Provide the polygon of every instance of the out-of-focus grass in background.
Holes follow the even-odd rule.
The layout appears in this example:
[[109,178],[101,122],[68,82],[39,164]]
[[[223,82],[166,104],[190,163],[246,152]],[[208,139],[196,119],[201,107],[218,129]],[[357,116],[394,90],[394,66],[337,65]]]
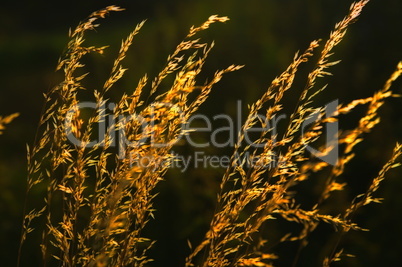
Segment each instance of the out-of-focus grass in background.
[[[59,82],[59,74],[54,72],[58,59],[68,40],[67,31],[93,11],[110,4],[116,4],[128,9],[106,19],[96,33],[91,33],[88,38],[91,43],[112,46],[105,55],[91,58],[88,62],[93,80],[92,85],[101,84],[103,76],[108,75],[111,60],[116,53],[122,39],[143,19],[148,19],[127,57],[125,64],[129,69],[129,74],[122,83],[122,88],[134,87],[142,74],[146,72],[152,77],[161,69],[167,56],[182,39],[191,25],[197,25],[213,14],[229,16],[231,20],[225,24],[215,25],[213,29],[202,34],[204,38],[216,40],[216,45],[207,61],[206,69],[212,71],[234,64],[246,64],[245,68],[225,78],[216,87],[200,112],[208,114],[228,113],[234,114],[237,99],[247,100],[243,106],[256,100],[272,79],[289,64],[295,51],[305,49],[311,40],[326,36],[336,22],[344,16],[351,1],[341,0],[296,0],[292,1],[262,0],[232,0],[156,1],[71,1],[62,3],[51,1],[22,1],[3,3],[0,9],[0,114],[4,115],[16,112],[21,114],[0,137],[0,254],[2,266],[13,266],[16,259],[26,178],[25,143],[32,144],[43,101],[42,93]],[[397,0],[384,2],[372,0],[368,5],[357,23],[351,27],[346,37],[336,51],[335,59],[342,59],[341,63],[332,69],[335,78],[326,79],[330,84],[322,98],[323,104],[337,97],[342,103],[352,99],[367,97],[380,88],[402,56],[401,12],[402,2]],[[179,266],[186,253],[185,248],[187,235],[207,222],[205,211],[214,205],[215,192],[206,192],[212,179],[202,179],[206,176],[221,177],[222,170],[207,169],[195,174],[191,169],[184,177],[174,169],[167,180],[159,185],[160,194],[156,200],[158,221],[152,222],[148,230],[150,235],[154,235],[160,249],[153,252],[158,262],[166,262],[168,266]],[[385,197],[384,204],[365,208],[362,226],[371,229],[372,233],[357,233],[351,235],[356,253],[365,255],[362,266],[390,266],[396,262],[402,247],[398,238],[402,233],[398,223],[402,219],[401,174],[399,170],[391,173],[379,194]],[[345,175],[353,186],[369,183],[359,177],[372,178],[389,156],[395,141],[402,142],[402,120],[401,99],[393,99],[381,111],[382,122],[365,140],[358,150],[362,156],[352,162],[349,171]],[[401,81],[394,84],[394,92],[402,94]],[[211,148],[210,154],[219,152]],[[289,99],[291,105],[296,99]]]

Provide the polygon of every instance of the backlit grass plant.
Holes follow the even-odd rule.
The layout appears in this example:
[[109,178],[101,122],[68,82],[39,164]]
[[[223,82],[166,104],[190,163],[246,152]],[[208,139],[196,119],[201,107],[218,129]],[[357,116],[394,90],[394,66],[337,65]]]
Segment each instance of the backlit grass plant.
[[[199,27],[192,27],[185,38],[168,58],[165,66],[153,80],[144,74],[133,90],[123,94],[118,102],[111,106],[108,95],[126,72],[123,62],[128,50],[144,23],[140,22],[122,43],[109,75],[101,88],[89,88],[83,84],[87,75],[83,59],[91,53],[104,53],[106,47],[86,46],[85,33],[98,27],[97,20],[114,11],[122,11],[120,7],[110,6],[92,14],[70,33],[70,42],[56,69],[63,73],[64,80],[44,95],[45,101],[34,144],[28,147],[28,162],[27,197],[18,262],[24,255],[24,243],[34,229],[33,224],[43,224],[41,251],[44,266],[152,266],[152,259],[148,253],[150,248],[158,250],[158,242],[146,236],[144,230],[150,220],[155,220],[153,202],[158,193],[155,188],[175,160],[172,149],[178,140],[190,132],[183,127],[207,99],[213,87],[227,73],[240,70],[241,66],[233,65],[218,71],[205,82],[200,83],[198,78],[213,44],[203,42],[195,37],[198,32],[208,29],[212,23],[228,21],[227,17],[212,16]],[[297,242],[299,248],[293,257],[295,266],[300,254],[317,226],[323,223],[332,225],[338,230],[340,239],[350,230],[364,230],[352,220],[358,209],[372,202],[381,201],[374,195],[388,170],[397,166],[397,159],[402,152],[402,146],[397,143],[391,157],[373,180],[368,189],[360,194],[341,212],[334,214],[323,208],[335,192],[344,190],[348,185],[340,179],[345,167],[355,155],[354,148],[379,121],[378,110],[387,98],[395,96],[390,90],[391,84],[402,74],[402,62],[385,83],[384,87],[371,97],[337,105],[329,117],[324,106],[315,106],[314,99],[325,87],[317,88],[316,81],[330,74],[328,68],[339,62],[330,60],[334,49],[344,37],[347,29],[357,18],[368,1],[359,1],[352,4],[348,15],[337,24],[326,41],[313,41],[304,52],[297,53],[287,69],[272,81],[263,95],[249,107],[249,113],[238,135],[230,163],[220,182],[215,211],[208,230],[199,244],[189,244],[190,252],[185,260],[185,266],[275,266],[285,256],[276,252],[274,244],[264,235],[269,221],[280,218],[301,226],[298,232],[292,230],[280,237],[278,243]],[[336,133],[334,143],[324,149],[322,157],[339,147],[337,160],[332,163],[307,157],[306,147],[318,143],[325,134],[324,126],[336,122],[362,104],[368,108],[354,129]],[[306,77],[306,83],[284,132],[278,133],[257,115],[262,113],[269,121],[283,110],[283,97],[290,92],[300,66],[313,58],[317,61]],[[296,197],[296,186],[309,180],[320,171],[325,173],[324,185],[314,204],[307,209],[302,208]],[[336,241],[331,251],[322,261],[323,266],[329,266],[345,254]],[[29,204],[30,194],[34,188],[46,192],[43,206],[32,209]],[[246,133],[255,126],[264,129],[250,144],[245,142]],[[80,107],[84,101],[94,103],[93,112],[84,112]],[[13,117],[0,118],[0,131]],[[240,159],[246,154],[250,155],[255,165]],[[302,132],[303,125],[314,116],[315,120]],[[104,135],[99,139],[99,125],[105,125]],[[170,81],[170,88],[163,86]]]
[[2,134],[5,129],[7,124],[11,123],[16,117],[18,117],[19,114],[17,113],[13,113],[13,114],[5,116],[0,116],[0,135]]

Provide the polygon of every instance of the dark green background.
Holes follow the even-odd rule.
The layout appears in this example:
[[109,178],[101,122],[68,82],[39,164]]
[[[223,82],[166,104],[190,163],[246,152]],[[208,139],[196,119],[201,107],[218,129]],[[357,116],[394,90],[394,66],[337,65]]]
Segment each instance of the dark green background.
[[[166,58],[186,34],[191,25],[198,25],[214,14],[230,16],[231,20],[224,24],[215,25],[201,36],[207,41],[215,40],[216,45],[207,62],[205,76],[231,64],[246,64],[245,68],[224,78],[216,87],[200,112],[210,115],[233,112],[237,100],[242,99],[244,109],[261,95],[272,79],[287,67],[296,51],[305,49],[313,39],[326,39],[335,24],[345,16],[351,1],[341,0],[251,0],[247,1],[235,0],[152,1],[19,1],[3,3],[0,7],[0,114],[21,113],[0,138],[0,266],[15,266],[25,188],[25,144],[32,144],[43,101],[42,94],[60,81],[60,75],[54,72],[57,61],[68,41],[67,31],[92,12],[107,5],[114,4],[126,7],[126,11],[113,14],[101,22],[102,26],[88,37],[91,43],[99,45],[112,45],[105,56],[91,59],[87,64],[92,74],[90,81],[92,88],[100,86],[120,45],[121,40],[143,19],[148,19],[126,60],[129,70],[124,81],[115,89],[115,96],[132,89],[145,71],[152,78],[164,64]],[[333,60],[343,59],[341,63],[330,70],[335,76],[326,78],[329,85],[326,92],[317,99],[323,104],[335,99],[345,102],[357,98],[368,97],[381,87],[402,57],[402,34],[401,25],[402,1],[396,0],[383,1],[373,0],[368,4],[358,22],[351,27],[342,43],[336,48]],[[150,224],[148,235],[159,240],[151,254],[156,260],[154,266],[181,266],[186,255],[186,238],[197,242],[204,231],[214,203],[216,186],[223,170],[207,169],[180,174],[177,170],[172,170],[158,188],[161,193],[156,200],[156,221]],[[344,244],[348,253],[357,254],[357,258],[345,261],[338,266],[394,266],[400,262],[402,206],[401,169],[391,171],[377,195],[385,198],[383,205],[373,205],[364,209],[357,218],[360,224],[372,231],[349,235]],[[365,137],[365,142],[357,147],[357,155],[343,176],[351,185],[350,193],[361,193],[389,156],[395,141],[402,142],[402,99],[391,99],[381,110],[382,121],[373,132]],[[322,260],[314,245],[300,266],[315,266]],[[25,247],[26,266],[36,266],[35,248]],[[345,127],[353,127],[358,116],[352,115],[340,123]],[[296,87],[287,100],[289,105],[293,105],[300,88]],[[394,83],[393,92],[402,94],[401,81]],[[209,149],[207,153],[231,153]]]

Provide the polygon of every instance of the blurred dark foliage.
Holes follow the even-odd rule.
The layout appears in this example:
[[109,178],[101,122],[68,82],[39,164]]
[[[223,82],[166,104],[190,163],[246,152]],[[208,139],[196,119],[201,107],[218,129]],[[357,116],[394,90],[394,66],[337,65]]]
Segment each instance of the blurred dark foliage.
[[[246,64],[245,68],[234,74],[227,75],[215,88],[209,99],[200,111],[210,116],[221,113],[236,114],[236,101],[242,99],[243,114],[247,111],[247,105],[258,99],[273,78],[286,68],[296,51],[305,49],[313,39],[326,38],[336,22],[345,16],[351,1],[341,0],[283,0],[221,0],[163,1],[159,0],[141,1],[8,1],[0,6],[0,114],[21,113],[0,138],[0,266],[14,266],[18,247],[26,174],[25,145],[33,142],[43,102],[42,94],[60,81],[60,74],[54,72],[57,61],[68,41],[67,31],[92,12],[110,4],[120,5],[128,10],[113,14],[101,22],[102,26],[95,32],[88,34],[88,43],[111,46],[105,56],[89,57],[87,64],[90,73],[89,88],[98,88],[108,73],[113,57],[119,49],[121,40],[143,19],[148,19],[124,64],[130,69],[124,79],[109,97],[116,99],[122,92],[133,89],[140,77],[147,72],[151,78],[163,67],[166,58],[185,35],[190,26],[200,24],[212,14],[229,16],[231,20],[223,25],[216,25],[200,36],[208,41],[215,40],[216,44],[207,62],[205,78],[215,70],[234,64]],[[367,97],[380,88],[402,58],[401,10],[402,0],[377,1],[373,0],[368,5],[357,23],[351,27],[345,39],[336,50],[333,60],[343,59],[341,63],[332,68],[333,77],[325,78],[329,85],[326,92],[319,97],[322,105],[334,99],[346,102],[356,98]],[[151,256],[155,258],[154,266],[181,266],[188,251],[186,240],[199,241],[208,226],[208,220],[212,214],[218,181],[223,171],[219,169],[190,170],[185,174],[173,169],[157,189],[160,193],[156,200],[156,220],[149,225],[146,235],[158,240]],[[356,220],[371,232],[354,233],[345,238],[343,245],[348,253],[357,254],[357,258],[344,260],[339,266],[395,266],[400,260],[402,230],[399,223],[402,218],[402,193],[401,170],[394,170],[389,175],[378,195],[385,198],[384,203],[365,208]],[[376,130],[366,136],[344,176],[355,193],[363,192],[389,156],[396,141],[402,142],[402,124],[401,99],[394,99],[386,104],[381,111],[382,121]],[[301,266],[316,266],[321,259],[312,242],[313,249],[301,259]],[[28,244],[25,253],[30,266],[38,266],[36,249]],[[205,153],[218,154],[230,154],[230,149],[218,151],[210,147]],[[356,122],[351,115],[341,126],[352,127]],[[305,81],[301,78],[296,83],[294,97]],[[394,85],[394,93],[402,93],[401,81]],[[179,153],[190,153],[186,147],[177,147]],[[289,97],[288,102],[291,109],[296,100]],[[30,237],[36,241],[40,235]]]

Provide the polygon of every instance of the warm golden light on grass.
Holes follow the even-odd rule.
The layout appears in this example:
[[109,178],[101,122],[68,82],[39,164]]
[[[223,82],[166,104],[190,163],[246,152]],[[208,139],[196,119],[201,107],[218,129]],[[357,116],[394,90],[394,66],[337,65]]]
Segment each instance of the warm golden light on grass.
[[[122,11],[120,7],[110,6],[92,14],[71,32],[66,54],[60,59],[57,70],[63,73],[63,81],[45,94],[45,108],[40,120],[35,143],[28,147],[28,165],[27,196],[18,262],[24,254],[24,244],[37,221],[44,225],[40,247],[44,265],[79,266],[147,266],[152,260],[148,253],[151,248],[158,249],[157,242],[143,234],[149,220],[159,220],[154,214],[154,200],[158,193],[155,188],[176,159],[172,149],[178,140],[190,132],[184,125],[189,122],[209,96],[214,86],[228,73],[241,70],[243,66],[233,65],[217,71],[202,84],[198,79],[214,43],[204,43],[194,36],[218,22],[226,22],[230,18],[214,15],[198,27],[193,26],[185,38],[167,58],[166,65],[154,79],[144,74],[134,89],[122,95],[115,105],[109,105],[109,94],[128,71],[124,66],[124,61],[130,48],[145,22],[140,22],[123,42],[101,89],[86,88],[83,82],[88,74],[77,74],[86,70],[82,59],[90,53],[104,53],[107,47],[86,46],[85,33],[98,27],[97,21],[113,11]],[[335,214],[326,208],[326,203],[333,201],[334,194],[346,190],[348,183],[339,178],[355,155],[355,147],[380,121],[378,111],[388,98],[397,96],[391,92],[391,85],[402,73],[402,61],[382,88],[371,97],[336,105],[331,113],[323,106],[315,106],[315,97],[327,87],[317,87],[317,81],[331,74],[330,67],[340,62],[331,59],[335,48],[343,39],[349,26],[356,21],[368,1],[359,1],[352,4],[346,17],[337,24],[326,41],[313,40],[303,52],[296,53],[288,68],[273,80],[261,97],[249,107],[248,115],[236,136],[232,155],[219,185],[216,207],[208,228],[199,244],[189,244],[190,250],[185,261],[185,266],[275,266],[283,256],[275,251],[275,246],[264,234],[269,222],[278,218],[300,225],[297,232],[291,231],[279,237],[279,243],[297,242],[298,251],[293,257],[296,266],[299,255],[307,245],[312,234],[320,224],[331,224],[339,233],[339,239],[352,230],[366,230],[352,219],[355,213],[362,207],[373,202],[382,202],[375,194],[388,171],[397,166],[402,150],[401,144],[396,144],[392,155],[366,190],[359,195],[343,210]],[[315,64],[306,76],[306,82],[293,113],[288,117],[286,130],[278,132],[267,124],[283,111],[283,97],[292,92],[295,79],[306,62],[315,60]],[[315,159],[306,155],[306,148],[318,143],[325,135],[325,125],[334,125],[360,105],[368,106],[366,112],[360,119],[354,129],[336,132],[333,137],[336,142],[323,147]],[[301,206],[297,198],[297,186],[311,179],[318,172],[326,173],[319,193],[312,207]],[[336,241],[322,261],[324,266],[329,266],[347,254]],[[33,187],[45,189],[45,199],[42,207],[29,207],[29,200]],[[79,107],[83,90],[91,93],[95,110],[85,115]],[[18,114],[0,117],[0,135],[5,128]],[[263,130],[249,143],[249,131],[260,126]],[[340,147],[335,161],[321,160]],[[103,138],[93,142],[101,124],[105,126]],[[249,164],[240,158],[247,154],[256,164]],[[162,84],[169,79],[173,82],[167,90]],[[116,142],[119,133],[124,133],[124,142]],[[263,114],[267,121],[262,120],[259,114]],[[308,124],[313,116],[317,119]]]

